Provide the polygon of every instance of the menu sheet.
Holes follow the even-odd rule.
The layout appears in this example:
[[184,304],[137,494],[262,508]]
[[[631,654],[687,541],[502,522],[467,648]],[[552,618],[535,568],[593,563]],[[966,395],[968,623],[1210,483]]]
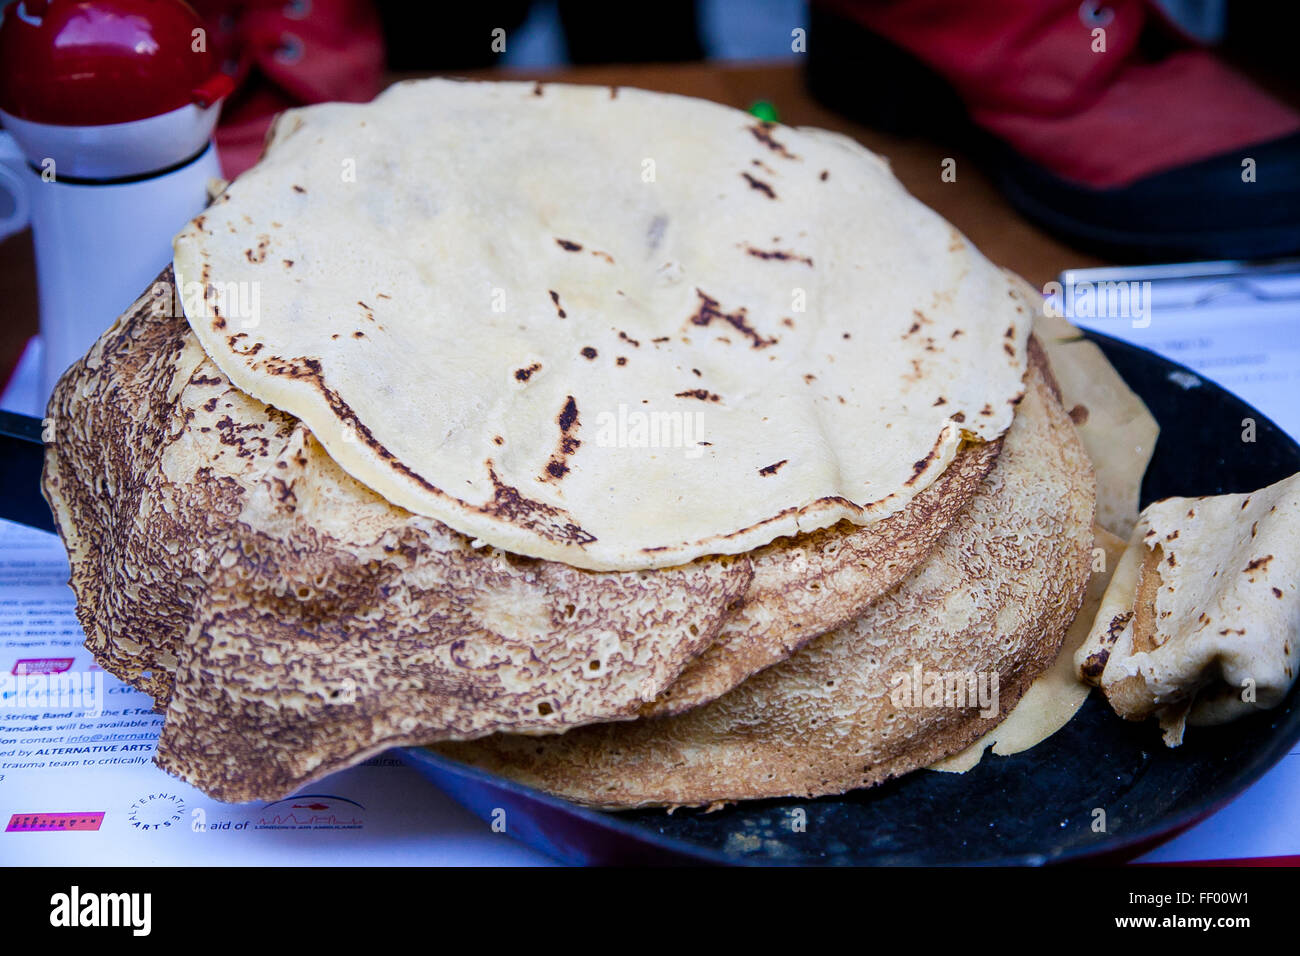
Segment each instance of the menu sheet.
[[[56,536],[0,520],[0,865],[314,865],[553,865],[553,860],[479,821],[390,752],[330,776],[286,800],[233,805],[219,803],[152,765],[163,716],[153,711],[151,698],[100,670],[83,646],[64,549]],[[38,394],[39,342],[32,342],[0,403],[0,408],[37,415],[44,402]]]
[[83,646],[83,634],[75,616],[65,554],[56,536],[0,521],[0,863],[7,864],[461,864],[537,864],[550,860],[496,832],[450,800],[393,754],[385,754],[312,785],[285,801],[232,805],[219,803],[153,766],[152,759],[163,718],[153,711],[151,698],[100,670]]
[[1202,263],[1067,271],[1049,291],[1048,306],[1058,306],[1073,323],[1136,344],[1184,365],[1229,390],[1270,417],[1294,438],[1300,438],[1300,260],[1256,266],[1232,262]]
[[[491,830],[389,753],[329,777],[284,801],[238,805],[219,804],[156,768],[151,761],[162,720],[147,697],[99,670],[82,646],[63,549],[55,536],[0,521],[0,859],[0,863],[73,864],[545,864],[550,859]],[[1300,264],[1252,270],[1230,262],[1066,273],[1048,296],[1072,321],[1162,353],[1232,390],[1300,439]],[[1140,860],[1158,862],[1300,856],[1300,751],[1299,747],[1229,806]],[[36,393],[37,344],[29,349],[0,406],[33,415],[43,403]]]

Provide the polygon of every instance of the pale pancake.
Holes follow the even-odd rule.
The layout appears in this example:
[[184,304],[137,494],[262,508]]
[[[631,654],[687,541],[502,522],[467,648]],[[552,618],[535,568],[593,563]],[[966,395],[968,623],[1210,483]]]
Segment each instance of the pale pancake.
[[1142,481],[1159,435],[1159,426],[1140,398],[1130,389],[1096,344],[1084,338],[1082,331],[1062,317],[1047,313],[1042,297],[1027,282],[1017,279],[1025,299],[1034,301],[1034,331],[1048,355],[1062,394],[1062,401],[1078,431],[1096,471],[1098,491],[1098,522],[1113,535],[1127,539],[1137,519]]
[[1006,431],[1021,392],[1029,324],[1023,293],[945,221],[906,192],[881,159],[847,138],[781,127],[707,101],[622,88],[430,80],[395,85],[369,105],[327,104],[288,111],[279,119],[264,157],[176,238],[174,263],[192,328],[213,360],[241,390],[304,421],[342,468],[388,500],[501,549],[593,569],[642,569],[675,565],[705,554],[747,552],[783,537],[848,521],[865,525],[900,511],[945,471],[966,437],[992,442]]
[[[823,795],[871,785],[928,764],[965,747],[995,725],[1054,658],[1083,597],[1089,574],[1096,489],[1090,464],[1050,384],[1044,364],[1033,365],[1029,387],[998,460],[968,509],[955,521],[919,570],[849,625],[814,640],[784,662],[760,672],[720,699],[678,716],[583,728],[555,737],[533,738],[499,735],[473,742],[435,745],[438,752],[581,803],[611,808],[657,805],[697,805],[751,798]],[[912,705],[897,695],[916,667],[925,675],[984,675],[987,688],[998,677],[998,701],[987,719],[974,707]]]

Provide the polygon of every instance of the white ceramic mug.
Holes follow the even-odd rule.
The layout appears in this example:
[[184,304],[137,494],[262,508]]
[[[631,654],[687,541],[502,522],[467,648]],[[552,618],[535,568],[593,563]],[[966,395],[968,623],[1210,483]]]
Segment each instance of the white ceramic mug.
[[80,127],[39,124],[1,113],[8,132],[0,136],[5,192],[13,194],[13,213],[4,221],[17,230],[30,219],[33,228],[43,350],[42,401],[49,395],[62,371],[75,362],[171,261],[171,238],[206,205],[208,182],[221,176],[211,136],[220,108],[190,105],[165,114],[127,123]]

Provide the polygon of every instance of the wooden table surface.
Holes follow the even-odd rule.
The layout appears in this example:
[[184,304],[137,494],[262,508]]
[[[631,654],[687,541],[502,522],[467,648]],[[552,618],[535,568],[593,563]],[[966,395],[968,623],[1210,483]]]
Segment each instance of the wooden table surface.
[[[817,104],[806,91],[800,67],[793,65],[693,63],[664,65],[623,65],[575,68],[546,72],[496,71],[475,76],[631,86],[697,96],[745,109],[759,99],[773,102],[785,124],[816,126],[844,132],[889,159],[897,176],[913,194],[951,221],[994,262],[1016,271],[1039,287],[1066,268],[1098,265],[1102,262],[1053,239],[1017,214],[961,151],[925,140],[903,139],[855,124]],[[4,317],[0,325],[0,382],[5,382],[27,339],[36,331],[38,314],[32,246],[29,230],[0,242],[0,297]],[[943,158],[956,158],[956,181],[945,183],[940,178]]]

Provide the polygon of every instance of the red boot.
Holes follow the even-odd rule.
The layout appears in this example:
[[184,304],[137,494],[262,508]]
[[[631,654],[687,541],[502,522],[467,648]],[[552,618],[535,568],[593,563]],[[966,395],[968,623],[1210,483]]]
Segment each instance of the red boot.
[[1145,0],[1117,0],[1107,6],[1074,0],[1004,0],[992,5],[952,0],[823,0],[814,3],[809,42],[809,82],[815,95],[837,108],[900,132],[961,133],[968,138],[1013,203],[1029,217],[1083,245],[1131,257],[1252,258],[1300,251],[1300,114],[1276,100],[1202,49],[1191,48]]

